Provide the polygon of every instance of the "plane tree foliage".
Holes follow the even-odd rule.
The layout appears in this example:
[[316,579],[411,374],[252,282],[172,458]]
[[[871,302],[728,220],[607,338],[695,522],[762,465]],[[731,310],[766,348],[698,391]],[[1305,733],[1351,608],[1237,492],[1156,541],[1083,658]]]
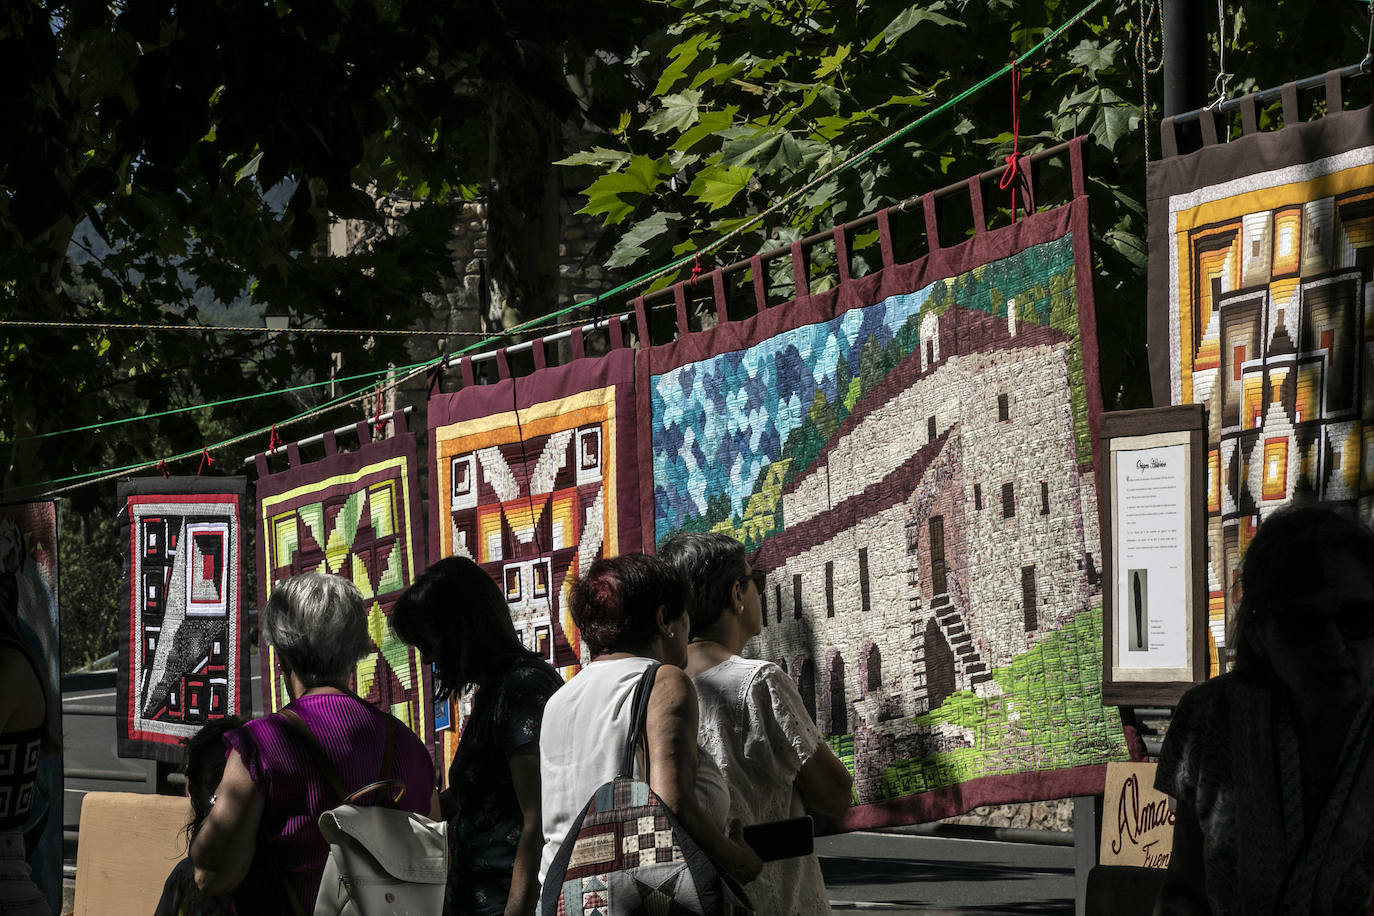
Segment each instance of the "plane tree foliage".
[[[593,77],[596,63],[628,47],[642,6],[623,2],[324,0],[130,0],[68,3],[18,0],[0,12],[0,266],[0,316],[16,321],[262,325],[263,310],[288,313],[293,326],[404,328],[429,313],[454,271],[447,245],[462,204],[491,191],[490,137],[514,99],[563,119],[578,109],[564,60]],[[196,448],[216,432],[237,433],[289,416],[322,399],[318,390],[57,438],[32,438],[54,430],[274,389],[327,375],[331,350],[355,373],[409,362],[402,338],[5,328],[0,337],[0,454],[7,496],[23,495],[47,481]],[[331,254],[324,242],[333,220],[377,223],[371,244],[347,255]],[[231,466],[264,440],[219,456]],[[377,203],[395,197],[408,205],[385,213]],[[193,474],[197,462],[188,460],[170,470]],[[98,496],[80,491],[73,498],[87,506]]]
[[[1037,55],[1025,57],[1038,42],[1084,7],[1086,0],[934,0],[917,4],[892,0],[668,0],[672,21],[644,36],[622,65],[621,112],[611,139],[562,160],[584,189],[585,211],[603,219],[606,263],[638,271],[699,250],[893,133],[936,109],[988,75],[1025,56],[1019,68],[1019,151],[1028,153],[1085,133],[1094,139],[1089,171],[1104,402],[1110,407],[1149,406],[1145,344],[1145,87],[1137,48],[1142,18],[1161,4],[1106,0]],[[842,173],[827,177],[790,204],[709,255],[710,267],[730,263],[1000,165],[1013,146],[1011,80],[1005,76]],[[1229,5],[1226,29],[1232,95],[1359,61],[1365,54],[1367,3],[1328,2]],[[971,229],[966,196],[949,199],[942,207],[942,241],[949,244]],[[858,274],[878,264],[876,232],[863,232],[851,242]],[[833,252],[821,247],[811,255],[813,287],[835,283]],[[923,253],[918,212],[895,231],[909,256]],[[984,207],[1004,224],[1009,219],[1010,195],[987,184]],[[1153,156],[1157,158],[1161,77],[1149,76]],[[790,294],[791,265],[785,257],[776,261],[769,280],[782,297]],[[1040,177],[1050,198],[1065,199],[1065,176],[1048,168]],[[1147,20],[1146,62],[1156,63],[1160,50],[1157,18]],[[1216,14],[1211,13],[1208,43],[1216,49]]]

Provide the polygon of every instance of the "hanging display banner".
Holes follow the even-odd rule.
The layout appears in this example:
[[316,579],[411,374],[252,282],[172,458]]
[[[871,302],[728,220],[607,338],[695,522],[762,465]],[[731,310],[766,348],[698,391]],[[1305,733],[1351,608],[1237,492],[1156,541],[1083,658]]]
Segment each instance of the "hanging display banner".
[[1374,202],[1374,109],[1343,113],[1339,74],[1327,77],[1328,117],[1302,123],[1296,85],[1283,89],[1284,129],[1257,133],[1254,97],[1241,100],[1246,135],[1220,145],[1213,113],[1202,112],[1203,149],[1179,156],[1172,120],[1162,125],[1166,158],[1150,164],[1148,176],[1150,361],[1155,405],[1202,404],[1207,410],[1206,458],[1208,562],[1206,576],[1213,671],[1238,597],[1235,590],[1243,554],[1261,519],[1303,492],[1357,509],[1366,519],[1374,509],[1374,403],[1368,386]]
[[[567,594],[579,575],[596,559],[640,550],[639,490],[633,388],[634,352],[622,345],[619,321],[611,320],[612,351],[598,359],[583,358],[581,332],[574,332],[572,362],[545,368],[541,341],[536,341],[536,370],[528,376],[510,379],[504,352],[498,354],[499,380],[489,385],[472,384],[472,365],[464,360],[465,387],[454,393],[436,395],[429,402],[430,450],[431,562],[453,555],[468,556],[484,568],[504,590],[514,625],[524,643],[570,679],[587,658],[568,610]],[[439,766],[445,772],[459,739],[459,729],[448,729]]]
[[[357,424],[361,446],[352,452],[339,452],[334,432],[324,433],[325,458],[302,464],[298,446],[287,445],[290,469],[268,475],[266,456],[258,455],[257,510],[258,604],[264,605],[274,583],[298,574],[316,572],[343,576],[359,588],[364,598],[373,650],[356,665],[351,688],[361,697],[400,719],[429,746],[434,734],[431,670],[417,651],[399,640],[390,628],[390,614],[402,591],[414,580],[425,554],[419,501],[416,440],[406,429],[404,412],[393,412],[394,435],[374,442],[368,421]],[[260,649],[266,709],[273,713],[289,702],[279,659],[264,638]]]
[[720,325],[640,353],[641,467],[652,468],[652,486],[642,489],[646,544],[659,544],[680,531],[725,531],[743,542],[766,574],[763,633],[745,651],[776,662],[794,678],[805,706],[854,775],[856,804],[835,828],[854,829],[925,821],[965,812],[973,807],[1102,793],[1105,762],[1129,758],[1121,718],[1101,697],[1102,587],[1094,454],[1100,403],[1081,141],[1068,146],[1074,194],[1070,204],[1028,216],[1005,228],[986,230],[978,181],[970,181],[976,235],[958,245],[941,247],[932,197],[923,203],[931,252],[919,261],[895,264],[886,213],[879,216],[883,269],[862,278],[849,278],[845,232],[834,231],[840,285],[811,295],[800,244],[792,249],[797,300],[730,322],[718,273],[714,276]]
[[[16,614],[20,638],[38,666],[48,698],[61,697],[61,668],[59,630],[57,502],[51,499],[0,505],[0,579],[9,580],[3,585],[4,606],[0,606],[0,613]],[[49,731],[54,747],[44,749],[40,738],[21,750],[18,766],[23,770],[37,769],[37,782],[28,798],[7,799],[13,813],[27,813],[23,828],[29,865],[36,885],[43,892],[53,913],[60,913],[62,900],[63,762],[60,744],[63,733],[61,703],[48,703]]]
[[179,763],[183,758],[182,740],[191,738],[207,721],[228,715],[251,716],[249,657],[242,591],[242,522],[246,482],[244,478],[187,477],[128,479],[119,482],[120,527],[126,577],[116,683],[119,726],[118,755]]

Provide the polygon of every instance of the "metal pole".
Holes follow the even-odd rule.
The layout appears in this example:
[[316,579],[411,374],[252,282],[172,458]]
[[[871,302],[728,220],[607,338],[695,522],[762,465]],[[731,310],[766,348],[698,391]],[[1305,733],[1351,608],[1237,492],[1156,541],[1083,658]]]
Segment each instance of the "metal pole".
[[1207,23],[1204,0],[1163,0],[1163,115],[1167,117],[1200,108],[1206,104],[1207,68],[1205,51],[1206,45]]

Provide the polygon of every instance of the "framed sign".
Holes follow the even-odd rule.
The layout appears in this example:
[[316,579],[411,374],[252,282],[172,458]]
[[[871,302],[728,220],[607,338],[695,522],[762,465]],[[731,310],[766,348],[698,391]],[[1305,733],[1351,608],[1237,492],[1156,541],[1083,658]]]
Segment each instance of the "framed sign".
[[1205,413],[1201,404],[1105,413],[1101,422],[1102,456],[1099,485],[1104,560],[1103,703],[1115,705],[1175,705],[1184,691],[1209,676],[1206,634],[1206,492]]

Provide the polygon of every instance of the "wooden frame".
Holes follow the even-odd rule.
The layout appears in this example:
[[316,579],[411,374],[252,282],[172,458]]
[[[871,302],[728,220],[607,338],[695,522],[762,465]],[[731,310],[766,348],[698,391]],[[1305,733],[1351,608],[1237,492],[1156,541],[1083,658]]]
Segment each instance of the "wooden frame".
[[1103,564],[1103,703],[1110,705],[1175,705],[1185,690],[1209,677],[1207,632],[1205,411],[1201,404],[1103,413],[1100,429],[1099,491]]

